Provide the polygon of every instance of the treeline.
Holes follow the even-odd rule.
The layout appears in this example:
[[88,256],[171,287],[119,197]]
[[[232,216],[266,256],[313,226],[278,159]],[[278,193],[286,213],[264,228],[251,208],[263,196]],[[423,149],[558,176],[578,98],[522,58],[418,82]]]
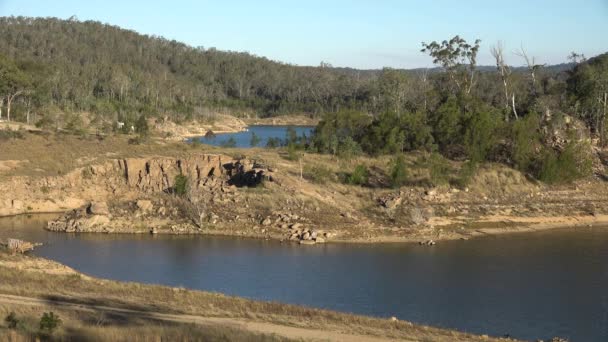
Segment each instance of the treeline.
[[[434,162],[443,158],[466,160],[463,172],[471,174],[479,163],[490,161],[508,164],[534,177],[547,182],[567,182],[591,174],[594,160],[591,145],[595,142],[602,147],[606,145],[606,118],[608,91],[608,53],[587,60],[576,54],[570,55],[575,67],[557,74],[548,73],[522,50],[521,55],[528,63],[527,72],[515,73],[504,63],[503,46],[497,45],[491,49],[496,61],[496,70],[491,74],[482,74],[476,67],[476,59],[480,46],[480,40],[472,44],[457,36],[448,41],[423,44],[423,49],[444,72],[422,80],[414,91],[405,75],[393,79],[392,85],[382,91],[387,102],[384,110],[372,114],[359,111],[342,111],[325,115],[308,147],[314,151],[348,157],[361,153],[399,155],[405,151],[424,150],[432,153]],[[399,93],[399,89],[407,89],[418,93]]]
[[49,113],[49,108],[69,112],[86,111],[104,117],[145,114],[150,116],[167,115],[177,120],[193,118],[203,113],[202,108],[229,108],[236,112],[252,111],[262,116],[267,116],[298,112],[308,113],[312,115],[344,108],[366,109],[373,92],[370,80],[374,73],[362,73],[349,69],[334,69],[326,64],[316,67],[300,67],[279,63],[245,53],[219,51],[213,48],[191,47],[179,42],[139,34],[135,32],[91,21],[64,20],[49,18],[3,17],[0,21],[0,54],[4,55],[2,62],[12,73],[16,68],[23,74],[18,83],[30,95],[17,98],[12,112],[15,119],[26,120],[24,113],[35,111]]
[[[63,20],[51,18],[1,17],[0,22],[0,54],[3,71],[12,75],[5,83],[4,88],[11,88],[0,93],[6,112],[11,108],[13,120],[50,123],[63,127],[71,121],[79,121],[69,113],[86,112],[93,114],[94,121],[117,120],[135,122],[139,116],[167,116],[176,121],[200,117],[214,110],[225,108],[236,114],[254,113],[261,117],[293,113],[304,113],[317,116],[346,109],[378,114],[387,111],[434,111],[443,100],[442,92],[448,85],[446,74],[437,69],[362,71],[345,68],[335,68],[323,63],[317,67],[301,67],[279,63],[245,53],[219,51],[213,48],[191,47],[179,42],[149,36],[93,21]],[[562,68],[537,68],[534,87],[543,94],[550,105],[560,107],[564,90]],[[502,106],[501,77],[484,66],[471,90],[483,101],[494,106]],[[514,69],[511,76],[518,107],[525,111],[537,99],[530,96],[527,69]]]

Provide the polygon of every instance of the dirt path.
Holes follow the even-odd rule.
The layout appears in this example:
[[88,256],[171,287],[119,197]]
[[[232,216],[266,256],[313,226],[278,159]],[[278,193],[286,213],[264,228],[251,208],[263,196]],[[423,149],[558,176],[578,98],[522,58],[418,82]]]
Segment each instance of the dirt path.
[[232,318],[210,317],[180,314],[169,314],[158,312],[151,312],[112,307],[71,303],[69,302],[0,294],[0,303],[5,304],[39,306],[55,307],[83,311],[102,311],[134,316],[141,318],[181,323],[191,323],[203,325],[221,325],[263,334],[273,334],[292,339],[301,339],[307,341],[343,341],[362,342],[366,341],[375,342],[395,341],[395,339],[383,338],[351,334],[328,330],[309,329],[285,326],[271,323],[257,322],[242,319]]

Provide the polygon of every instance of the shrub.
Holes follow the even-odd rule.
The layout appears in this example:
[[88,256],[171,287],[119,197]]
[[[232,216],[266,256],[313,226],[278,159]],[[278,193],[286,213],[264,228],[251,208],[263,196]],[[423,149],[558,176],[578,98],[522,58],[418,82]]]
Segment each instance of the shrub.
[[475,174],[477,170],[478,165],[476,162],[472,161],[466,161],[468,162],[464,163],[459,171],[458,175],[457,182],[460,187],[464,187],[468,185],[471,181]]
[[390,174],[391,184],[395,187],[400,187],[406,184],[408,178],[408,174],[406,165],[405,158],[401,153],[392,159],[389,166],[390,170],[389,176]]
[[431,184],[435,186],[447,184],[449,180],[450,167],[447,161],[443,156],[435,152],[430,155],[428,162],[428,166],[430,179]]
[[312,166],[306,166],[304,170],[304,177],[316,183],[323,184],[330,180],[333,176],[332,171],[320,165],[316,165]]
[[186,195],[187,191],[188,181],[188,177],[184,175],[180,174],[176,176],[175,175],[173,190],[174,193],[180,196]]
[[289,143],[287,147],[287,159],[292,161],[296,161],[300,160],[301,156],[301,154],[298,150],[296,145],[293,143]]
[[261,140],[258,135],[254,132],[251,132],[250,146],[252,147],[256,147],[260,142]]
[[572,142],[567,144],[563,151],[560,153],[550,149],[545,149],[541,161],[538,178],[543,182],[551,184],[571,182],[589,175],[592,173],[592,160],[590,154],[590,148],[587,143],[577,142]]
[[512,159],[516,168],[521,171],[526,172],[530,170],[536,156],[536,150],[539,143],[540,136],[539,131],[540,119],[536,113],[530,113],[525,117],[513,123],[511,130],[511,134],[513,142],[512,152],[511,150]]
[[149,128],[146,116],[142,114],[135,123],[135,131],[142,137],[147,137],[149,134]]
[[41,333],[46,334],[51,334],[62,324],[62,320],[60,319],[58,315],[55,315],[52,311],[48,313],[44,312],[40,320],[39,329]]
[[346,179],[346,183],[356,185],[362,185],[367,184],[368,180],[369,174],[367,167],[361,164],[356,166],[354,170]]
[[19,321],[14,312],[11,312],[6,316],[5,321],[6,323],[8,328],[11,329],[16,329],[19,323]]
[[230,148],[235,148],[237,143],[234,137],[230,137],[229,139],[221,143],[221,147]]
[[337,156],[343,159],[350,159],[361,154],[362,150],[359,144],[350,137],[345,137],[342,141],[338,143],[337,152]]
[[268,138],[266,146],[268,148],[276,148],[281,146],[282,144],[281,138],[271,137],[269,138]]
[[24,138],[24,134],[20,131],[8,129],[4,130],[0,130],[0,141],[14,139],[22,139]]

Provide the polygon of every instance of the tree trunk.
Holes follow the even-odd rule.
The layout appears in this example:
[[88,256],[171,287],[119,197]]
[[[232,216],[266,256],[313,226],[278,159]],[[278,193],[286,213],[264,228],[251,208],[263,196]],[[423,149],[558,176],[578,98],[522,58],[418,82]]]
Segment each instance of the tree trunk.
[[515,119],[518,120],[518,116],[515,104],[515,95],[513,92],[512,97],[512,108]]

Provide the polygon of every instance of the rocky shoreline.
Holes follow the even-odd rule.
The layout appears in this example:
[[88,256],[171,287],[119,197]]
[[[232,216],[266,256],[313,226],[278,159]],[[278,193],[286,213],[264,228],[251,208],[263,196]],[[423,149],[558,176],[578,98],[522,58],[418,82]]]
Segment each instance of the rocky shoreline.
[[[352,186],[336,182],[320,184],[300,178],[300,164],[277,158],[275,151],[256,151],[256,159],[215,154],[190,152],[178,157],[159,157],[119,158],[75,169],[64,175],[39,177],[15,176],[0,181],[0,191],[9,195],[0,201],[0,216],[56,212],[64,215],[49,223],[47,229],[60,232],[167,234],[202,234],[267,239],[311,245],[322,243],[416,243],[432,241],[465,240],[483,236],[595,225],[608,225],[608,186],[600,180],[587,181],[565,187],[548,187],[530,183],[520,174],[513,170],[492,168],[482,169],[470,188],[411,186],[399,189]],[[188,191],[178,194],[175,183],[179,176],[186,179]]]

